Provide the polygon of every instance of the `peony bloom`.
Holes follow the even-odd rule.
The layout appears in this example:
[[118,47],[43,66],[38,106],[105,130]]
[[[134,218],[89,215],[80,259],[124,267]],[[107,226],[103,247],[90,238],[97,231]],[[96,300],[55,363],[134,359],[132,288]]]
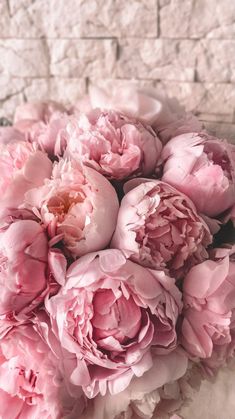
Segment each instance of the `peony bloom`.
[[8,208],[17,209],[23,202],[25,193],[32,188],[42,185],[45,178],[50,177],[52,169],[52,164],[46,154],[38,150],[32,145],[24,141],[13,141],[4,146],[5,145],[0,146],[0,171],[1,175],[0,180],[0,189],[1,197],[0,212],[1,216]]
[[[111,394],[116,394],[124,390],[129,384],[133,376],[142,376],[144,372],[150,369],[153,363],[150,350],[152,346],[157,354],[166,354],[175,349],[177,343],[176,322],[181,309],[181,293],[175,285],[174,280],[166,275],[163,271],[152,271],[144,268],[126,259],[121,250],[109,249],[101,252],[89,254],[73,263],[68,270],[66,283],[56,296],[49,299],[46,304],[51,318],[53,331],[57,334],[62,346],[72,354],[69,373],[65,370],[65,375],[69,375],[72,383],[83,387],[87,397],[92,398],[100,392],[103,396],[108,389]],[[72,372],[72,358],[74,364]]]
[[14,124],[20,128],[21,124],[25,121],[30,121],[33,123],[41,121],[47,123],[55,112],[59,112],[63,113],[67,111],[66,110],[63,105],[53,101],[49,101],[47,102],[25,103],[17,107],[15,112],[14,119]]
[[[117,395],[113,395],[107,394],[103,396],[98,395],[88,406],[87,412],[82,415],[80,419],[99,419],[136,418],[152,419],[154,417],[163,418],[164,414],[170,413],[181,404],[178,380],[183,377],[186,372],[188,360],[185,354],[182,351],[176,350],[169,354],[153,356],[153,365],[151,369],[146,372],[140,377],[134,377],[127,388]],[[167,406],[163,406],[167,400]]]
[[184,347],[191,355],[204,359],[207,366],[214,368],[224,364],[227,359],[234,354],[235,348],[235,276],[234,247],[230,248],[219,248],[213,251],[213,260],[206,261],[192,268],[185,279],[183,287],[184,302],[185,308],[183,316],[182,331],[182,343]]
[[9,126],[3,126],[5,127],[0,127],[0,146],[1,148],[3,144],[5,145],[11,142],[22,141],[24,141],[24,135],[19,131],[13,127]]
[[[189,132],[198,131],[202,130],[202,124],[192,113],[186,113],[184,109],[175,98],[170,98],[164,95],[160,95],[151,88],[151,90],[145,89],[138,90],[128,87],[123,88],[117,87],[112,89],[112,91],[107,93],[105,90],[92,86],[89,91],[90,103],[90,107],[97,108],[113,109],[117,111],[122,112],[141,121],[146,124],[151,125],[155,132],[162,142],[164,144],[172,138],[178,135]],[[87,107],[89,106],[87,101]]]
[[0,308],[1,330],[2,332],[12,325],[16,321],[24,320],[36,307],[42,303],[46,295],[54,290],[58,289],[58,285],[57,281],[62,284],[65,278],[66,265],[66,261],[59,250],[50,250],[46,233],[38,223],[32,220],[19,220],[9,225],[9,227],[0,233]]
[[191,200],[166,183],[157,180],[139,179],[135,179],[126,183],[125,188],[129,190],[122,200],[119,212],[116,229],[112,241],[111,246],[115,248],[123,249],[130,258],[144,266],[155,268],[165,268],[169,269],[173,276],[180,277],[191,265],[199,262],[208,257],[206,247],[210,244],[212,239],[208,227],[201,217],[197,214],[196,210]]
[[47,102],[39,102],[36,104],[28,103],[20,106],[16,109],[14,129],[16,129],[25,135],[26,139],[37,144],[41,150],[46,152],[51,156],[58,155],[62,155],[66,145],[66,132],[65,128],[68,122],[68,117],[65,109],[61,104],[51,101]]
[[66,128],[70,118],[66,115],[58,112],[52,115],[49,122],[45,123],[41,121],[32,125],[27,131],[27,137],[29,141],[38,145],[40,149],[48,153],[52,158],[55,156],[62,156],[67,144],[67,140],[68,134]]
[[83,406],[78,394],[77,400],[71,397],[66,388],[61,375],[58,369],[58,360],[36,331],[32,325],[21,325],[11,331],[0,343],[0,417],[12,419],[59,419],[63,418],[72,419],[79,417]]
[[68,143],[66,153],[67,156],[76,157],[81,160],[86,165],[95,169],[109,178],[114,179],[121,180],[131,176],[151,174],[154,170],[162,148],[160,141],[150,127],[146,126],[134,119],[128,117],[115,111],[104,111],[99,109],[95,109],[86,115],[82,114],[70,125]]
[[163,163],[163,175],[162,180],[174,186],[192,199],[199,212],[212,217],[217,216],[232,206],[235,202],[235,146],[219,139],[207,135],[203,133],[199,134],[195,133],[189,133],[174,138],[164,147],[161,156]]
[[54,164],[52,175],[41,188],[37,188],[31,191],[27,194],[26,199],[29,207],[36,210],[44,225],[47,226],[50,236],[54,238],[55,242],[62,240],[65,247],[74,257],[79,256],[106,247],[110,241],[115,228],[119,204],[115,190],[109,182],[95,170],[81,166],[76,160],[64,160],[62,159]]

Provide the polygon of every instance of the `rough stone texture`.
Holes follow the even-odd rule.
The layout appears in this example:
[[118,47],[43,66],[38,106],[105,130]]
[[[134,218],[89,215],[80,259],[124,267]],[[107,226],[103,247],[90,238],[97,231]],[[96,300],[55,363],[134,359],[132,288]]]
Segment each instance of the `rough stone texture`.
[[106,91],[110,91],[114,85],[115,83],[115,87],[120,88],[118,87],[123,88],[131,86],[137,89],[143,88],[145,87],[150,88],[154,88],[155,84],[155,80],[137,79],[111,79],[105,78],[107,79],[101,78],[90,78],[88,82],[88,90],[90,86],[96,86]]
[[52,40],[48,41],[50,52],[51,63],[50,64],[50,73],[52,76],[73,77],[108,77],[115,75],[116,53],[116,40],[90,39],[82,39],[80,40]]
[[47,77],[49,74],[49,65],[50,59],[49,57],[47,43],[43,40],[39,40],[5,39],[0,41],[0,75],[4,75],[14,77],[18,77],[22,78],[27,77]]
[[80,7],[82,19],[81,20],[81,36],[96,37],[98,36],[103,37],[141,37],[157,37],[157,4],[156,0],[134,0],[130,1],[122,0],[107,0],[103,1],[97,0],[82,0]]
[[176,40],[154,39],[131,39],[127,38],[120,41],[119,58],[117,74],[121,78],[133,77],[149,79],[153,79],[190,81],[194,80],[198,44],[195,41],[187,40],[180,41]]
[[235,34],[235,2],[231,0],[160,0],[160,36],[168,38],[200,38],[229,39],[233,39]]
[[155,87],[162,93],[177,97],[187,109],[196,113],[209,127],[223,133],[228,129],[228,136],[232,137],[235,121],[235,0],[61,0],[0,0],[0,114],[12,115],[17,104],[23,101],[51,98],[70,104],[87,91],[90,82],[111,88],[115,82],[120,86],[127,85],[131,82],[137,87]]
[[235,36],[233,40],[211,40],[203,39],[199,44],[198,54],[197,61],[196,69],[197,77],[198,81],[219,82],[235,82]]
[[[197,113],[204,113],[222,115],[230,115],[232,118],[235,108],[235,85],[219,83],[216,84],[212,83],[188,83],[166,82],[156,82],[156,88],[172,97],[177,97],[181,102],[189,111],[193,111]],[[224,117],[220,116],[220,120]]]
[[41,37],[58,38],[72,38],[80,36],[81,15],[80,4],[80,0],[11,0],[0,0],[0,28],[2,38],[12,37],[15,38],[37,38]]
[[50,99],[55,100],[61,101],[67,105],[71,105],[73,104],[86,93],[86,80],[77,78],[67,78],[58,77],[54,78],[49,78],[49,85]]
[[48,96],[48,83],[46,79],[28,78],[18,78],[6,76],[0,76],[0,117],[5,116],[11,118],[14,110],[16,106],[25,101],[29,100],[33,101],[43,99]]

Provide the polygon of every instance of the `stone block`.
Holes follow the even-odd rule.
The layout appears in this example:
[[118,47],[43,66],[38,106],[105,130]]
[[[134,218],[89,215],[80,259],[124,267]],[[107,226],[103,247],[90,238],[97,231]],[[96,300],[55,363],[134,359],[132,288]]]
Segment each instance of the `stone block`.
[[141,37],[145,38],[157,36],[157,2],[154,0],[121,0],[117,1],[113,0],[107,0],[103,1],[97,0],[82,0],[80,4],[81,22],[81,35],[84,37]]
[[1,37],[38,38],[42,37],[55,38],[72,38],[80,36],[81,17],[80,6],[80,0],[76,1],[72,0],[49,0],[1,0],[0,9],[0,19]]
[[116,40],[90,39],[83,39],[77,40],[73,40],[52,40],[48,41],[50,52],[51,61],[50,68],[50,73],[52,76],[71,77],[79,78],[84,77],[112,77],[115,71],[116,57]]
[[12,77],[47,77],[49,73],[49,59],[47,44],[45,40],[33,40],[11,39],[0,40],[0,54],[1,58],[0,63],[0,75],[8,75]]
[[49,93],[50,99],[58,101],[64,103],[65,105],[69,105],[73,104],[86,93],[86,79],[64,78],[59,77],[57,78],[50,78],[48,82],[49,82]]
[[235,82],[235,40],[212,40],[204,39],[200,41],[198,52],[198,55],[196,71],[198,81],[215,82],[223,82],[227,83],[231,82]]
[[131,77],[146,79],[170,80],[185,81],[193,81],[195,76],[196,59],[198,46],[197,41],[191,40],[180,40],[153,39],[127,38],[119,41],[119,60],[117,66],[117,73],[119,78],[133,78]]
[[203,38],[203,37],[219,39],[233,39],[235,35],[235,2],[232,0],[189,0],[160,0],[160,6],[159,17],[160,23],[160,36],[168,38]]

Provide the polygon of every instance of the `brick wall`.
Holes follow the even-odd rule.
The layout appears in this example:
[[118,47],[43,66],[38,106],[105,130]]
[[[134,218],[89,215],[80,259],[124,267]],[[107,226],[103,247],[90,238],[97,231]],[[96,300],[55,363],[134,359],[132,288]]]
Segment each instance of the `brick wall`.
[[102,86],[112,86],[114,78],[123,85],[131,81],[137,85],[154,86],[172,96],[178,97],[188,110],[193,110],[210,127],[220,135],[235,136],[235,0],[0,0],[0,115],[11,117],[15,106],[23,101],[48,98],[70,103],[86,92],[90,82]]

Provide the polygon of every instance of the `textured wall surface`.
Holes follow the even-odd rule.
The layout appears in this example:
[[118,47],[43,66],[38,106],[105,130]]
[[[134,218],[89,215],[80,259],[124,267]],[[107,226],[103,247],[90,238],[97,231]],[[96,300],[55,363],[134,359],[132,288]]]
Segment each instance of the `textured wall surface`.
[[[11,117],[17,104],[27,100],[50,99],[60,100],[66,103],[73,103],[80,96],[86,92],[90,83],[102,86],[112,86],[115,79],[121,85],[131,82],[137,85],[154,86],[172,96],[178,97],[188,110],[193,110],[213,130],[218,134],[235,139],[235,0],[0,0],[0,115]],[[235,385],[234,374],[221,373],[215,385],[205,383],[194,402],[181,412],[184,419],[235,419],[234,391]]]
[[123,85],[131,80],[138,85],[154,86],[172,96],[177,96],[188,110],[194,110],[207,125],[230,137],[235,129],[235,0],[0,0],[0,93],[1,113],[10,117],[15,106],[22,101],[49,98],[61,100],[69,104],[86,91],[90,83],[101,85],[112,85],[115,78]]

